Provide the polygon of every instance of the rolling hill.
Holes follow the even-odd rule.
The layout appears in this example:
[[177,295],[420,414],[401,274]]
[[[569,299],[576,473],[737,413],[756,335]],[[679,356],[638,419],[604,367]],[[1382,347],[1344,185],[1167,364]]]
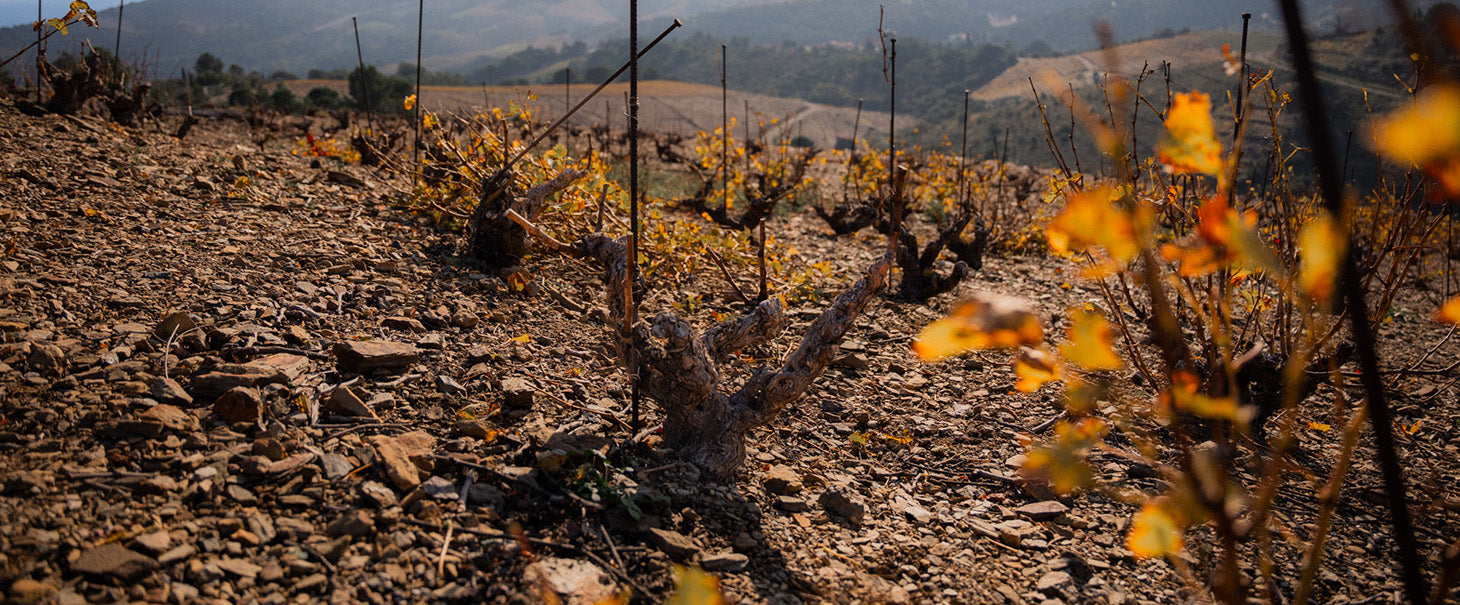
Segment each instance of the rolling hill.
[[[901,37],[970,44],[995,43],[1030,52],[1049,54],[1089,50],[1097,45],[1091,27],[1100,18],[1112,23],[1118,40],[1136,40],[1183,29],[1237,29],[1241,11],[1253,12],[1256,29],[1275,29],[1278,24],[1267,0],[1235,0],[1215,4],[1185,0],[916,0],[782,0],[644,0],[639,12],[646,31],[657,32],[675,17],[686,20],[685,34],[700,32],[720,38],[774,45],[864,44],[876,39],[879,6],[885,6],[885,30]],[[147,0],[128,4],[123,25],[123,56],[146,59],[156,75],[168,77],[206,51],[247,69],[263,72],[343,68],[356,63],[350,17],[358,17],[365,61],[388,68],[415,58],[416,3],[381,0],[306,0],[287,2],[264,0]],[[483,57],[499,57],[530,46],[555,47],[581,40],[592,47],[601,41],[626,37],[627,10],[622,0],[432,0],[426,3],[424,62],[429,69],[465,71],[485,63]],[[1371,27],[1385,18],[1381,5],[1354,0],[1304,0],[1314,31],[1331,32],[1354,26]],[[117,10],[101,11],[101,29],[81,31],[52,43],[53,53],[77,48],[89,37],[97,46],[111,48],[116,36]],[[34,38],[28,25],[0,30],[0,48],[20,48]],[[1433,2],[1414,2],[1419,9]]]
[[[380,0],[313,0],[289,2],[262,0],[147,0],[126,6],[123,23],[122,56],[145,59],[159,77],[174,75],[179,65],[189,67],[198,55],[207,51],[246,69],[268,73],[277,69],[303,72],[313,68],[329,69],[354,66],[356,59],[351,17],[358,17],[366,62],[384,66],[415,60],[417,3]],[[424,64],[435,71],[460,66],[481,55],[500,55],[530,44],[555,46],[591,35],[589,30],[614,31],[614,24],[627,22],[626,4],[618,0],[432,0],[426,3]],[[756,0],[663,0],[641,3],[641,19],[688,16],[707,10],[750,3]],[[70,37],[54,39],[51,53],[78,48],[88,38],[98,47],[112,48],[116,36],[117,10],[101,11],[99,30],[75,29]],[[29,25],[0,29],[0,48],[19,48],[35,39]]]

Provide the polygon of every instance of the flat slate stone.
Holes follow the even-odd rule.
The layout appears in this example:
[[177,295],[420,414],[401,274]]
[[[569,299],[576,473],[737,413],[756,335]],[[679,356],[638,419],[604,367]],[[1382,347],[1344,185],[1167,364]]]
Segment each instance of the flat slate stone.
[[1032,520],[1048,520],[1057,518],[1069,511],[1069,507],[1058,501],[1052,500],[1032,503],[1017,508],[1015,512]]
[[160,565],[156,560],[126,548],[116,543],[108,543],[84,551],[71,566],[72,571],[95,576],[107,576],[130,580],[139,578],[157,569]]
[[338,369],[343,372],[364,372],[378,369],[391,370],[405,369],[418,361],[420,352],[415,346],[396,342],[376,340],[374,341],[346,341],[335,343],[332,350],[337,359]]

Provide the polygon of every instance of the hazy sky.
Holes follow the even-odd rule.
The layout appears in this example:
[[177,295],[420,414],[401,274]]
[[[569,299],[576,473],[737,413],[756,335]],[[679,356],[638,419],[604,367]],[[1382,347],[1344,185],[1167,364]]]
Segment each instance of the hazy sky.
[[[0,27],[7,27],[19,24],[28,24],[36,21],[37,0],[0,0]],[[41,0],[42,10],[45,18],[59,17],[64,15],[71,0]],[[98,11],[115,7],[119,4],[119,0],[89,0],[89,4]],[[129,4],[139,1],[133,0]]]

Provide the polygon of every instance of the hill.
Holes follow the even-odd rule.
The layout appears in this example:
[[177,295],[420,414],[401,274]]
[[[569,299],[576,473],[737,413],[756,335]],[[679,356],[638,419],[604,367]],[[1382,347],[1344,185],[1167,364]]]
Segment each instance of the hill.
[[[126,5],[123,22],[123,56],[144,56],[161,76],[172,74],[179,65],[189,66],[200,53],[210,52],[252,71],[328,69],[353,66],[356,62],[351,17],[358,17],[366,62],[388,66],[415,59],[417,3],[380,0],[311,0],[307,2],[270,2],[262,0],[150,0]],[[608,28],[627,21],[627,9],[617,0],[529,0],[485,3],[467,0],[433,0],[427,4],[423,63],[434,70],[463,64],[482,54],[504,54],[530,44],[557,45],[577,40],[593,27]],[[689,16],[708,9],[743,4],[754,0],[676,0],[644,4],[640,18]],[[117,10],[100,11],[100,29],[74,32],[70,37],[52,43],[53,53],[78,47],[88,38],[96,45],[111,49],[116,37]],[[29,25],[0,29],[0,48],[20,48],[35,38]]]
[[[1073,169],[1077,157],[1085,161],[1084,170],[1097,169],[1087,163],[1097,156],[1093,142],[1083,126],[1073,124],[1065,99],[1072,87],[1083,103],[1105,117],[1107,105],[1102,83],[1107,70],[1104,52],[1094,52],[1040,59],[1020,58],[1019,63],[974,92],[974,97],[985,102],[971,118],[969,147],[985,158],[1006,152],[1009,160],[1039,166],[1053,166],[1056,161],[1030,89],[1031,77],[1039,88],[1053,140]],[[1408,97],[1394,77],[1413,81],[1412,67],[1392,26],[1358,34],[1330,37],[1316,43],[1313,51],[1319,63],[1319,78],[1331,103],[1334,124],[1368,125],[1371,112],[1383,113]],[[1161,62],[1170,63],[1169,91],[1201,91],[1210,95],[1220,128],[1230,132],[1233,112],[1228,96],[1236,90],[1236,76],[1226,74],[1220,49],[1223,43],[1239,46],[1237,35],[1221,32],[1200,32],[1168,39],[1121,45],[1115,49],[1120,74],[1133,81],[1144,66],[1150,71],[1141,89],[1153,106],[1164,107],[1169,84]],[[1303,129],[1300,110],[1293,104],[1278,112],[1276,131],[1268,116],[1265,94],[1256,96],[1249,110],[1245,170],[1259,174],[1273,169],[1266,161],[1274,131],[1289,145],[1303,146],[1308,138]],[[1296,89],[1286,51],[1274,36],[1258,35],[1250,39],[1248,63],[1252,74],[1272,72],[1272,88],[1292,94]],[[1363,129],[1335,131],[1335,141],[1345,141],[1352,134],[1360,134],[1352,146],[1348,177],[1360,184],[1373,185],[1379,164],[1361,142]],[[1137,154],[1151,156],[1162,125],[1158,116],[1143,104],[1136,127]],[[954,119],[924,124],[922,138],[926,141],[958,133],[959,125]],[[1307,152],[1292,156],[1296,180],[1311,180]],[[1008,150],[1003,147],[1007,132]]]
[[[263,0],[148,0],[128,4],[123,25],[123,55],[145,59],[160,76],[169,76],[207,51],[249,70],[302,72],[353,66],[356,60],[350,17],[358,17],[366,62],[387,67],[415,59],[416,2],[313,0],[306,2],[270,2]],[[1255,0],[1209,3],[1168,0],[1051,0],[1035,3],[1012,0],[925,0],[887,5],[884,28],[904,38],[998,44],[1036,54],[1083,51],[1097,46],[1090,29],[1101,18],[1114,24],[1118,41],[1140,39],[1183,29],[1234,29],[1240,26],[1240,12],[1253,12],[1256,29],[1276,29],[1278,24],[1267,1]],[[434,0],[427,4],[423,63],[432,70],[472,71],[495,59],[531,46],[555,48],[581,41],[589,45],[624,36],[628,14],[623,2],[614,0],[531,0],[481,3],[467,0]],[[700,32],[724,39],[739,38],[753,44],[814,46],[831,43],[862,44],[875,39],[880,0],[663,0],[641,3],[641,17],[647,30],[658,32],[673,18],[686,19],[686,33]],[[1327,33],[1382,23],[1386,15],[1380,6],[1349,0],[1307,0],[1305,4],[1315,32]],[[109,49],[115,42],[117,10],[101,11],[101,27],[53,43],[54,52],[78,48],[86,39]],[[28,25],[0,29],[0,48],[20,48],[34,38]]]
[[[735,133],[739,136],[744,125],[747,109],[754,129],[764,129],[768,139],[805,137],[821,149],[830,149],[842,138],[849,137],[857,123],[857,111],[852,108],[829,106],[792,98],[777,97],[731,90],[727,101],[737,124]],[[713,130],[720,125],[720,89],[714,86],[670,81],[641,82],[641,124],[645,131],[693,137],[696,132]],[[512,102],[526,103],[541,120],[557,120],[565,110],[564,93],[568,93],[568,103],[576,103],[594,86],[574,83],[567,91],[562,84],[530,87],[468,87],[426,86],[421,94],[422,106],[432,111],[447,112],[471,111],[484,107],[506,107]],[[592,102],[570,120],[569,124],[584,127],[604,125],[614,129],[625,128],[622,101],[628,87],[620,82],[607,88]],[[869,110],[862,112],[859,130],[863,139],[885,140],[888,114]],[[322,85],[347,95],[345,81],[298,80],[285,84],[297,95],[303,96],[312,88]],[[917,123],[909,118],[903,118],[910,127]]]

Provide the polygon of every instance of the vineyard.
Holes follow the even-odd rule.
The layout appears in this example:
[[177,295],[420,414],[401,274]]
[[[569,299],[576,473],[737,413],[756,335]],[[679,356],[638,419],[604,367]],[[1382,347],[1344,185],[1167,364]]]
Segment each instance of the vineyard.
[[[965,153],[969,140],[911,147],[888,135],[919,127],[896,112],[897,40],[883,36],[890,112],[857,111],[670,81],[536,89],[422,87],[389,113],[344,108],[299,115],[151,106],[128,68],[100,54],[51,76],[49,101],[21,90],[0,103],[0,584],[10,602],[977,603],[1452,603],[1460,567],[1459,287],[1452,204],[1460,197],[1460,88],[1443,65],[1460,51],[1422,28],[1460,26],[1460,11],[1437,11],[1405,34],[1425,61],[1404,81],[1406,103],[1355,124],[1328,124],[1305,33],[1289,33],[1294,89],[1205,33],[1141,42],[1139,48],[1186,62],[1223,57],[1241,94],[1228,99],[1139,81],[1145,57],[1099,52],[1038,62],[1104,100],[1047,86],[1028,120],[1042,124],[1055,167],[1038,169]],[[1346,191],[1334,132],[1353,128],[1376,159],[1379,186]],[[295,81],[293,95],[355,94],[345,82]],[[95,23],[80,1],[46,32]],[[1081,128],[1094,148],[1055,136],[1060,119]],[[1307,125],[1312,147],[1290,143],[1279,124]],[[1160,135],[1142,140],[1134,125],[1154,113]],[[1022,60],[1004,77],[1031,79]],[[1261,154],[1231,141],[1267,141]]]

